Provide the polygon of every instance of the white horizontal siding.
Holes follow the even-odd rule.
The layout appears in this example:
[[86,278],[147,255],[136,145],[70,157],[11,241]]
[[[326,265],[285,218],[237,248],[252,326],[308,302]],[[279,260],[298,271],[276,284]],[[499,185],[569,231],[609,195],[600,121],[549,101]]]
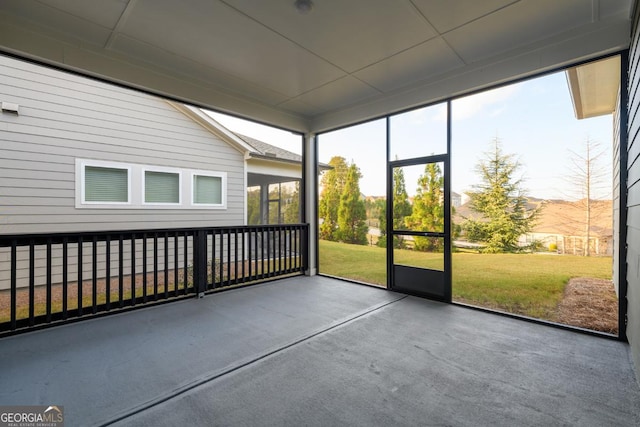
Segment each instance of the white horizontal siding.
[[[0,234],[62,232],[237,225],[244,224],[244,159],[241,153],[160,99],[149,95],[0,56],[0,101],[20,104],[20,115],[0,114]],[[227,173],[227,208],[223,210],[158,209],[75,209],[75,162],[76,158],[179,168],[197,169]],[[183,193],[183,199],[191,196]]]
[[[9,123],[5,131],[17,135],[6,142],[26,140],[33,140],[37,144],[43,140],[61,140],[61,146],[89,153],[93,152],[99,155],[118,154],[133,155],[140,154],[151,159],[171,159],[170,154],[180,154],[185,157],[172,160],[179,161],[193,162],[201,161],[200,154],[204,152],[209,154],[216,153],[223,158],[233,159],[237,157],[227,151],[211,145],[212,136],[204,131],[199,141],[194,137],[190,138],[186,135],[179,135],[175,137],[157,136],[150,134],[135,134],[126,131],[114,129],[100,129],[90,128],[84,125],[59,124],[59,122],[39,120],[22,115],[18,117],[12,117],[8,119],[18,123]],[[19,134],[26,135],[21,138]],[[105,146],[109,147],[108,151]]]
[[[122,102],[125,102],[124,106],[132,106],[145,107],[144,110],[152,110],[158,106],[144,93],[111,85],[107,85],[102,82],[86,78],[79,78],[75,74],[63,73],[51,68],[35,66],[27,62],[19,62],[7,57],[1,57],[0,64],[6,71],[2,74],[6,76],[7,82],[19,80],[29,81],[32,92],[43,94],[57,95],[68,98],[93,104],[108,105],[119,107],[123,106]],[[17,83],[12,86],[21,87],[24,85]]]

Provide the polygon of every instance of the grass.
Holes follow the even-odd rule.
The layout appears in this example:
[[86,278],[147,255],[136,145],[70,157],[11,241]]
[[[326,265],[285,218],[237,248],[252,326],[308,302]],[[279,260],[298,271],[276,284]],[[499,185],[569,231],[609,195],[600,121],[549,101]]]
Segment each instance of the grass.
[[320,240],[319,243],[319,254],[320,272],[322,273],[364,282],[386,286],[386,253],[384,249],[376,247],[344,244]]
[[[563,296],[564,288],[571,277],[586,277],[612,279],[612,257],[583,257],[567,255],[539,254],[482,254],[461,252],[452,254],[452,285],[453,299],[456,301],[522,315],[556,321],[556,309]],[[325,241],[320,241],[320,273],[386,286],[386,251],[382,248],[343,244]],[[423,253],[406,250],[395,250],[396,263],[432,268],[442,264],[442,254]]]

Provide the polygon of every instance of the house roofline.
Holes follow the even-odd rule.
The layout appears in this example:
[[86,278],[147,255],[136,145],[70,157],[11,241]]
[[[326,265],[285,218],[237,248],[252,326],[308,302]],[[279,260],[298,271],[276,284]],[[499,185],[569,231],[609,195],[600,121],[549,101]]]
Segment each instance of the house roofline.
[[[245,159],[256,159],[268,161],[276,163],[301,164],[302,160],[289,159],[281,157],[264,154],[254,147],[241,136],[228,129],[199,108],[168,100],[164,100],[170,105],[177,110],[212,133],[226,142],[245,156]],[[331,166],[323,163],[319,163],[319,171],[331,169]],[[262,144],[271,145],[263,141],[256,140]]]
[[183,114],[200,125],[213,134],[222,139],[234,148],[246,156],[257,152],[257,150],[244,141],[234,133],[205,113],[199,108],[168,100],[164,100],[170,105]]

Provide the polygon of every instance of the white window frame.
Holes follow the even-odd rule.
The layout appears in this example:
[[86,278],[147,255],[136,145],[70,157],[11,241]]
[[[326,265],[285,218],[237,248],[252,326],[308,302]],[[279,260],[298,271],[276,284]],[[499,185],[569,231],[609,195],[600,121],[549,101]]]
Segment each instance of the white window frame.
[[[190,172],[190,182],[189,184],[191,192],[191,208],[212,209],[227,209],[227,172],[219,172],[199,170],[195,170]],[[195,203],[195,187],[193,184],[195,176],[204,176],[221,178],[221,204],[215,204]]]
[[[130,206],[132,202],[132,170],[131,165],[123,163],[94,160],[78,160],[76,162],[76,188],[81,190],[76,192],[76,207],[83,206],[95,208],[104,207],[109,208]],[[86,201],[85,173],[86,167],[94,167],[127,170],[127,202],[94,201]]]
[[[147,165],[88,159],[75,159],[75,167],[75,203],[77,209],[159,209],[190,210],[194,209],[203,210],[216,210],[227,209],[227,200],[228,188],[227,172]],[[128,197],[128,202],[100,202],[86,201],[85,194],[85,170],[86,166],[122,169],[127,169]],[[179,177],[179,203],[145,203],[145,175],[146,171],[155,172],[176,173]],[[194,203],[194,189],[193,181],[195,176],[207,176],[221,178],[221,204],[215,204]]]
[[[178,207],[182,206],[183,192],[182,175],[182,170],[173,168],[158,167],[152,166],[142,166],[141,171],[141,203],[145,206],[163,206]],[[153,172],[173,174],[178,174],[178,203],[162,202],[146,202],[146,172]]]

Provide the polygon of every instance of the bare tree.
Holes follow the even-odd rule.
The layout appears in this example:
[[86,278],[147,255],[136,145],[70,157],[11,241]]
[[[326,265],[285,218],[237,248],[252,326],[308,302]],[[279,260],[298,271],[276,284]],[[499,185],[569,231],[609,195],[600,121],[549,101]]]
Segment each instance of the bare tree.
[[597,209],[598,204],[602,204],[602,199],[611,199],[610,176],[610,168],[602,164],[602,158],[605,152],[601,147],[599,143],[587,138],[580,152],[569,149],[571,168],[566,176],[566,180],[570,185],[568,191],[571,197],[578,200],[573,205],[581,211],[583,219],[583,256],[591,256],[590,240],[592,236],[593,223],[602,213],[602,209]]

